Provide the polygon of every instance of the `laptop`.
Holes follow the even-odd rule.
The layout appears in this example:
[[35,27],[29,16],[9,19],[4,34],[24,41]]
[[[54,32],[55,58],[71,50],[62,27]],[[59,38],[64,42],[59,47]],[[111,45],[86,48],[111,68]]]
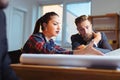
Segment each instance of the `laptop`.
[[27,54],[23,53],[20,58],[20,63],[25,64],[33,64],[40,65],[55,66],[66,66],[77,67],[81,67],[96,68],[104,68],[108,69],[111,68],[109,69],[119,68],[120,66],[120,49],[117,49],[117,50],[109,52],[108,54],[107,52],[105,56],[89,55],[73,55],[57,54]]

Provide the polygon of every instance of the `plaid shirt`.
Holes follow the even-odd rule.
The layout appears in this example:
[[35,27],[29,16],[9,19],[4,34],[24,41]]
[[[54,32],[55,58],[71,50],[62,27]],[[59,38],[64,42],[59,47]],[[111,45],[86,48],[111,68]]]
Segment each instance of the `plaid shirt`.
[[22,51],[24,53],[34,53],[49,54],[73,54],[73,51],[68,51],[62,48],[54,43],[53,39],[51,39],[48,41],[46,41],[45,36],[44,37],[43,33],[36,33],[38,34],[34,34],[30,36],[30,37],[25,44]]

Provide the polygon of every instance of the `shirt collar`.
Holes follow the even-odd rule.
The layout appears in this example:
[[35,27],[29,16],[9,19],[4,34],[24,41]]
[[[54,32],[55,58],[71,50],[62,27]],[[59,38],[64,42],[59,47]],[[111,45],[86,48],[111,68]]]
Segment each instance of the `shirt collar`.
[[46,42],[49,42],[49,39],[46,37],[45,36]]

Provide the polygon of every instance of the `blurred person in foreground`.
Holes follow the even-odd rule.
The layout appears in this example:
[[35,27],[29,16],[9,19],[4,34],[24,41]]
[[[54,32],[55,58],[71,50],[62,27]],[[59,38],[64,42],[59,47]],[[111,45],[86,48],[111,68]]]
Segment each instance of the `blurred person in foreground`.
[[8,54],[8,47],[6,33],[6,19],[5,14],[3,10],[4,9],[8,6],[9,1],[7,0],[0,0],[0,80],[18,80],[18,79],[15,73],[10,66],[11,61]]

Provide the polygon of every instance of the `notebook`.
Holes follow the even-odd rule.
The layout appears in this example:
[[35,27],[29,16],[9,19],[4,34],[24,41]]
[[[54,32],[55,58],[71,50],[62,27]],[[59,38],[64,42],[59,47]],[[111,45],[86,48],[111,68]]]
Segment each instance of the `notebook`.
[[120,49],[119,49],[112,51],[108,53],[107,52],[105,56],[88,55],[73,55],[57,54],[27,54],[23,53],[20,58],[20,63],[25,64],[30,64],[43,65],[52,66],[50,65],[55,66],[66,66],[81,67],[89,67],[104,68],[116,68],[120,67]]

